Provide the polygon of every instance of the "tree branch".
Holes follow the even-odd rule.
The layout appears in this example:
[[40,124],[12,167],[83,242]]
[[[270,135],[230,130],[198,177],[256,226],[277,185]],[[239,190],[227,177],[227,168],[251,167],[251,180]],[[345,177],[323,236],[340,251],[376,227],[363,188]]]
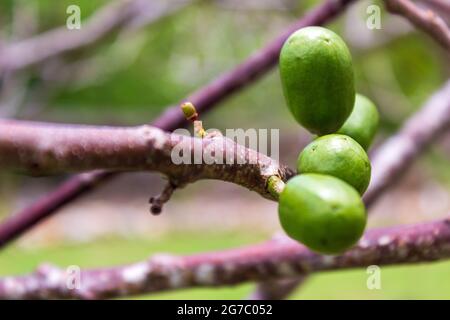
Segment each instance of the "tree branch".
[[[109,127],[61,125],[12,120],[0,120],[0,168],[5,169],[12,168],[22,172],[37,175],[85,171],[101,169],[119,171],[156,171],[164,174],[177,186],[203,179],[217,179],[235,183],[257,192],[266,198],[275,200],[266,188],[268,178],[275,175],[285,180],[294,174],[291,170],[265,155],[236,143],[232,140],[221,136],[200,139],[166,132],[148,125],[136,127]],[[175,163],[174,156],[178,156],[178,160],[189,162]]]
[[[337,16],[351,3],[356,0],[328,0],[315,8],[289,27],[274,40],[251,56],[247,60],[230,71],[220,76],[209,84],[193,93],[188,100],[193,102],[201,114],[211,109],[228,97],[254,82],[267,72],[276,64],[281,46],[291,32],[301,27],[312,25],[321,25],[331,20]],[[30,206],[17,213],[0,225],[0,248],[8,243],[38,223],[51,215],[68,203],[74,200],[111,178],[117,173],[107,171],[97,171],[73,177],[69,179],[53,191],[46,195]],[[154,121],[153,125],[167,131],[173,130],[184,125],[185,120],[177,108],[172,107]]]
[[435,10],[439,10],[439,12],[442,12],[444,16],[446,16],[449,20],[450,18],[450,3],[446,0],[423,0],[423,3],[428,6],[434,8]]
[[371,206],[386,189],[397,181],[405,172],[408,167],[412,164],[414,160],[424,152],[427,146],[431,144],[450,128],[450,79],[441,88],[441,89],[432,95],[420,110],[407,120],[397,134],[386,140],[376,151],[371,159],[373,175],[369,187],[364,196],[364,200],[367,206]]
[[423,10],[415,4],[408,0],[385,0],[386,7],[391,13],[401,15],[407,19],[418,28],[426,32],[448,51],[450,51],[450,30],[443,19],[431,10]]
[[284,241],[273,241],[251,246],[219,252],[207,253],[181,257],[168,255],[156,255],[148,260],[128,265],[102,269],[81,271],[80,288],[71,290],[67,285],[70,280],[65,270],[51,266],[42,267],[32,274],[25,276],[2,278],[0,282],[0,299],[50,299],[61,298],[94,299],[110,298],[191,287],[220,286],[237,284],[248,281],[287,279],[321,271],[365,267],[371,265],[386,265],[410,263],[419,263],[450,258],[450,219],[418,225],[369,230],[354,248],[339,256],[325,256],[314,253],[286,237]]
[[151,213],[155,215],[159,215],[162,211],[163,205],[169,201],[173,193],[178,187],[178,185],[172,181],[169,180],[160,194],[156,196],[149,199],[149,203],[151,204],[150,211]]

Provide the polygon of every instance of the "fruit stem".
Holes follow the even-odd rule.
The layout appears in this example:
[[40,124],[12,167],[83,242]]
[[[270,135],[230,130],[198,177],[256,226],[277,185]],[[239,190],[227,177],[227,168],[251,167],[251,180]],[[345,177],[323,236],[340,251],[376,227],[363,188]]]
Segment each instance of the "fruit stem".
[[206,135],[207,134],[203,127],[202,123],[203,122],[199,120],[195,120],[194,123],[194,131],[195,135],[201,138],[204,138]]
[[278,176],[274,175],[268,178],[267,185],[267,189],[272,196],[276,199],[278,200],[279,198],[279,196],[283,190],[285,186],[285,185],[284,181]]

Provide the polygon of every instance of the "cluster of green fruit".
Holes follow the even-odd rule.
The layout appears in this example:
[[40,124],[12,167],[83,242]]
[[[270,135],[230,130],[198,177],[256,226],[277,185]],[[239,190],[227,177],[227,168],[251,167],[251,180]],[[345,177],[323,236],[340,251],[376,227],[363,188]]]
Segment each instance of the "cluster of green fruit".
[[371,170],[370,162],[366,152],[372,141],[377,129],[379,116],[375,106],[368,98],[355,93],[354,78],[351,55],[344,41],[336,33],[321,27],[307,27],[297,31],[288,38],[280,53],[280,73],[285,97],[290,110],[298,122],[312,133],[319,136],[300,153],[297,163],[298,175],[289,180],[279,196],[279,216],[282,227],[288,235],[315,251],[328,254],[340,253],[354,245],[364,233],[367,217],[361,197],[369,185]]

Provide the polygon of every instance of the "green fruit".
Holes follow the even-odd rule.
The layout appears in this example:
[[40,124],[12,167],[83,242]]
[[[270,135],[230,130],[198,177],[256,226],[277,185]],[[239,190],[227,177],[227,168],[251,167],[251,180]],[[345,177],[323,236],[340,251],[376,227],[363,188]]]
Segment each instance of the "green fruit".
[[370,162],[366,152],[355,140],[348,136],[337,134],[331,134],[320,137],[308,144],[300,154],[297,161],[297,169],[299,173],[317,173],[331,175],[343,180],[355,188],[362,195],[370,183],[371,167]]
[[355,98],[354,78],[351,55],[344,41],[336,33],[321,27],[307,27],[298,30],[287,39],[281,51],[279,61],[281,80],[286,101],[292,113],[297,121],[311,132],[320,135],[335,132],[342,126],[352,111]]
[[356,243],[363,233],[366,223],[366,213],[364,205],[356,190],[340,179],[330,176],[318,174],[304,174],[295,177],[288,181],[280,196],[278,209],[280,222],[286,233],[291,237],[317,252],[328,254],[336,254],[344,251]]
[[366,151],[370,146],[377,131],[379,120],[379,116],[378,111],[373,102],[363,95],[357,94],[355,100],[354,107],[352,113],[338,132],[339,133],[347,135],[355,139]]

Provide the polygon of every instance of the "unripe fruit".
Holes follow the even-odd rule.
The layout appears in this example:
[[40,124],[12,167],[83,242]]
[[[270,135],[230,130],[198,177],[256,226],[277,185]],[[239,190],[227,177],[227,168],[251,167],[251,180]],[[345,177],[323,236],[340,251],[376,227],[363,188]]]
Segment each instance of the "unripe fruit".
[[363,203],[355,189],[340,179],[330,176],[318,174],[304,174],[295,177],[288,181],[284,189],[280,195],[278,211],[281,224],[286,233],[291,237],[317,252],[328,254],[334,254],[341,253],[355,244],[363,233],[366,223],[366,211]]
[[340,128],[351,113],[355,99],[354,78],[351,55],[344,41],[336,33],[321,27],[307,27],[298,30],[289,37],[281,50],[279,63],[281,80],[287,105],[297,121],[311,132],[320,135],[335,132]]
[[330,134],[318,138],[308,144],[300,154],[297,161],[297,171],[302,174],[305,173],[317,173],[331,175],[343,180],[355,188],[362,195],[370,183],[371,167],[370,162],[366,152],[355,140],[348,136],[337,134]]
[[375,104],[363,95],[357,94],[355,100],[353,111],[338,132],[339,133],[347,135],[355,139],[366,151],[370,146],[377,131],[379,120],[379,114]]

